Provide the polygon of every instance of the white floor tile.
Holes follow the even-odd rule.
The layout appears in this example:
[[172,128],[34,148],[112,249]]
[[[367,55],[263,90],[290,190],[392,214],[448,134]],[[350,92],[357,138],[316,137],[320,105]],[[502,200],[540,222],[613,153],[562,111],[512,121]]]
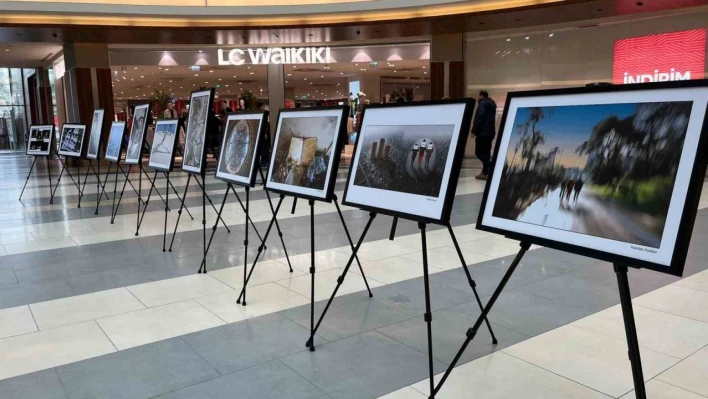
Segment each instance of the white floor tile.
[[453,230],[458,242],[465,242],[474,241],[486,238],[493,237],[501,237],[499,236],[485,231],[477,230],[476,228],[476,224],[468,224],[466,225],[458,226],[454,226]]
[[466,243],[463,247],[465,251],[493,257],[502,257],[516,254],[520,249],[519,242],[517,241],[499,237],[490,237]]
[[7,338],[0,340],[0,380],[32,372],[75,362],[115,352],[115,348],[100,328],[94,321],[93,321]]
[[635,304],[681,316],[705,322],[708,322],[708,292],[683,287],[676,285],[668,285],[633,300]]
[[[569,325],[560,328],[538,336],[508,348],[504,352],[603,393],[615,397],[622,396],[633,388],[633,383],[630,363],[628,359],[626,341],[612,338]],[[641,347],[641,356],[645,380],[650,379],[677,363],[679,359]]]
[[[501,352],[497,352],[458,367],[453,371],[443,387],[435,397],[441,399],[503,399],[512,398],[535,399],[608,399],[607,396],[581,385]],[[430,391],[428,380],[424,380],[412,386],[427,397]],[[437,383],[440,376],[436,376]]]
[[[393,257],[367,263],[364,267],[366,276],[379,282],[386,284],[390,284],[401,281],[423,276],[423,264],[418,262],[401,257]],[[441,272],[443,270],[429,265],[429,274]]]
[[37,327],[34,320],[29,307],[25,305],[25,306],[14,307],[0,310],[0,338],[3,338],[37,331]]
[[69,237],[60,238],[43,239],[21,243],[16,243],[8,245],[5,245],[5,249],[8,255],[31,252],[53,249],[77,246],[76,242]]
[[186,300],[221,293],[228,291],[233,291],[230,287],[208,274],[194,274],[186,276],[146,283],[127,287],[127,289],[141,301],[146,307],[153,307],[171,303],[180,302]]
[[[426,245],[428,249],[443,247],[452,244],[452,241],[446,228],[445,230],[426,231]],[[395,237],[394,243],[408,247],[410,247],[420,251],[422,250],[422,241],[420,232],[408,235]]]
[[708,291],[708,270],[701,272],[694,275],[678,281],[674,283],[676,285],[697,290]]
[[708,346],[704,348],[679,363],[667,371],[656,377],[656,379],[674,386],[708,397]]
[[44,330],[96,319],[146,308],[125,288],[114,289],[38,303],[29,305],[40,330]]
[[398,390],[386,395],[380,397],[377,399],[425,399],[429,396],[424,395],[421,393],[410,387],[405,387],[405,388]]
[[246,293],[247,307],[236,303],[240,293],[236,291],[228,293],[214,295],[197,299],[196,301],[215,314],[224,320],[230,323],[280,311],[309,303],[309,299],[283,287],[275,283],[268,283],[248,288]]
[[[430,266],[443,270],[451,270],[461,268],[462,263],[454,246],[447,246],[428,250],[428,261]],[[463,250],[463,257],[467,265],[471,265],[493,259],[491,256],[477,254],[475,253]],[[403,255],[401,257],[418,262],[422,264],[422,251],[412,253]]]
[[[332,250],[324,250],[315,252],[316,271],[323,271],[338,268],[344,268],[349,260],[351,254],[346,254],[340,251]],[[289,257],[292,267],[304,272],[309,273],[309,269],[311,264],[311,257],[310,253],[306,253]],[[287,266],[287,262],[286,258],[280,258],[275,260]],[[360,257],[360,261],[363,264],[367,262],[364,259]],[[352,267],[357,267],[354,259]]]
[[118,229],[120,230],[106,232],[96,233],[85,233],[78,235],[72,235],[71,238],[79,245],[87,245],[106,242],[122,240],[135,238],[135,230],[122,230]]
[[137,311],[120,315],[99,319],[98,323],[118,349],[122,350],[210,328],[225,324],[222,320],[193,300],[185,301]]
[[[333,291],[337,284],[337,278],[342,274],[342,269],[332,269],[325,271],[316,273],[315,278],[315,300],[322,300],[330,298]],[[275,283],[289,289],[307,298],[311,298],[311,276],[309,274],[286,280],[280,280]],[[337,296],[339,296],[355,292],[366,290],[365,283],[360,275],[354,273],[352,268],[338,291]],[[371,289],[383,285],[383,284],[371,278],[368,278],[368,283]]]
[[[633,308],[640,346],[659,352],[679,358],[684,358],[708,344],[708,324],[698,321],[635,305]],[[606,335],[622,341],[626,338],[621,307],[618,305],[577,321],[573,325],[599,334]]]
[[[388,258],[414,252],[416,252],[417,249],[398,244],[387,239],[384,240],[372,241],[363,243],[357,253],[360,259],[372,261]],[[346,254],[351,254],[351,249],[348,245],[347,247],[341,247],[335,249]]]
[[[294,268],[293,273],[289,272],[288,265],[272,260],[260,261],[257,263],[249,281],[249,287],[280,280],[286,280],[300,276],[304,276],[306,272]],[[243,286],[243,266],[232,267],[209,272],[209,275],[230,286],[235,289],[240,291]],[[249,261],[248,273],[250,273],[253,264]]]
[[[645,384],[648,397],[652,399],[705,399],[705,397],[690,392],[654,379]],[[621,397],[621,399],[635,399],[636,397],[634,390]]]

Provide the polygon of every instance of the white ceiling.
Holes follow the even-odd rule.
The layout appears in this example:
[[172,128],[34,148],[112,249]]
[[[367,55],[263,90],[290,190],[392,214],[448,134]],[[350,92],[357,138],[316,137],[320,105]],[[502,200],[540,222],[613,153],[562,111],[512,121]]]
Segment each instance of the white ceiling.
[[57,44],[47,43],[24,43],[19,42],[15,43],[0,43],[0,67],[25,67],[23,68],[39,67],[44,65],[62,51],[62,46]]

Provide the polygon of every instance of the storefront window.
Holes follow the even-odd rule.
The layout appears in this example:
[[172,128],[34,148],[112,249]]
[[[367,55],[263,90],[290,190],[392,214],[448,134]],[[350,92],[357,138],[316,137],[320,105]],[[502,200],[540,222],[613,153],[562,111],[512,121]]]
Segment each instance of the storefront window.
[[16,68],[0,68],[0,150],[10,150],[19,151],[24,149],[28,129],[26,121],[24,98],[23,76],[22,69]]

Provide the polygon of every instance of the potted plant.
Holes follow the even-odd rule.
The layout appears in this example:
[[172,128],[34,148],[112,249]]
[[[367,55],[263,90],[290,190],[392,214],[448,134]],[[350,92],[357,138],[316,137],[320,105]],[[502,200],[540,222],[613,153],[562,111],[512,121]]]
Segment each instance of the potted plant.
[[167,92],[163,90],[156,89],[152,97],[153,109],[153,115],[157,116],[157,118],[163,118],[164,111],[167,109],[167,104],[173,100],[171,95]]

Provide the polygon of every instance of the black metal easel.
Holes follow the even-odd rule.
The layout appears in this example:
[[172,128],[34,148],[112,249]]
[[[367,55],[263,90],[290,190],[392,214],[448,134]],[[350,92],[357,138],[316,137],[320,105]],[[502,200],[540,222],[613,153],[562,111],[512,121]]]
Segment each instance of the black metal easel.
[[[61,163],[62,164],[62,168],[59,175],[58,179],[50,198],[50,204],[53,204],[54,197],[59,185],[61,178],[63,175],[64,171],[66,171],[72,181],[77,188],[79,195],[79,206],[80,208],[81,189],[80,182],[78,183],[74,179],[72,175],[67,167],[65,162],[58,153],[55,152],[55,154]],[[77,165],[77,169],[81,168]],[[79,181],[80,179],[80,171],[79,173]],[[50,155],[51,157],[51,150]]]
[[[18,199],[20,202],[31,175],[35,165],[38,156],[41,156],[39,155],[38,155],[34,157],[31,167],[20,195]],[[49,187],[50,194],[53,193],[52,187],[51,168],[51,159],[50,161],[51,151],[50,154],[46,156],[47,162],[48,173]]]
[[[139,216],[136,228],[136,236],[138,236],[146,211],[148,207],[153,190],[156,192],[166,207],[167,211],[171,210],[168,203],[167,196],[170,188],[173,190],[178,200],[182,200],[178,192],[169,179],[169,171],[155,170],[152,180],[146,171],[141,167],[151,184],[146,201],[144,203],[142,214],[140,214],[140,209],[138,209],[138,214]],[[163,199],[156,186],[157,180],[158,172],[162,172],[167,181],[167,188],[166,197]],[[185,204],[185,209],[193,220],[191,213]]]
[[628,347],[628,354],[631,365],[636,398],[639,399],[647,399],[646,391],[641,361],[641,357],[636,328],[627,273],[629,269],[625,266],[614,264],[614,268],[617,278],[626,336]]
[[[100,161],[98,158],[96,159],[97,169],[93,167],[93,159],[88,158],[89,164],[87,167],[84,182],[81,191],[81,197],[83,196],[88,178],[89,172],[91,170],[96,178],[97,180],[97,202],[96,207],[95,214],[98,214],[98,210],[102,196],[106,195],[105,196],[108,201],[110,199],[105,191],[106,180],[102,185],[100,175]],[[100,143],[99,146],[100,149]]]

